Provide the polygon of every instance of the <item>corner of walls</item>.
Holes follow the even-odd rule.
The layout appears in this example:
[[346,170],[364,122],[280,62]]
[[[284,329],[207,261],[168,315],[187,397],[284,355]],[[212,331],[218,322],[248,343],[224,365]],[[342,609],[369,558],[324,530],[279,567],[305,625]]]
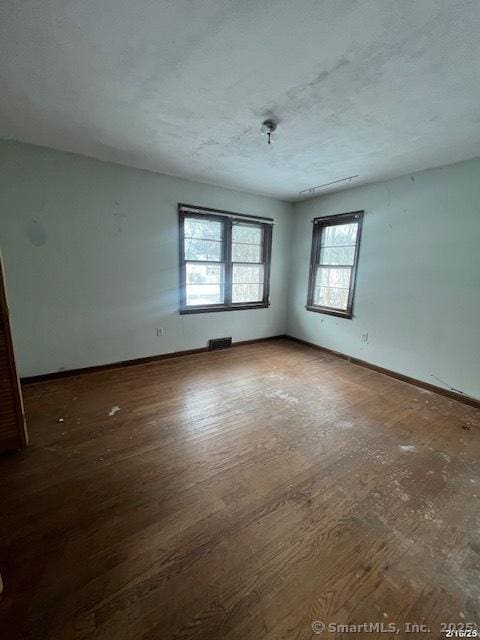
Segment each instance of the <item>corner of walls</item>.
[[[456,389],[473,397],[480,397],[480,354],[477,348],[480,311],[478,241],[480,234],[480,158],[379,183],[360,186],[299,203],[291,203],[175,178],[39,147],[0,140],[0,243],[4,257],[14,338],[21,376],[30,376],[203,347],[209,338],[230,335],[237,341],[287,334],[426,382]],[[272,254],[271,307],[262,310],[178,316],[178,202],[274,217],[276,223]],[[306,304],[313,216],[365,209],[353,320],[306,312]],[[156,326],[165,329],[159,340]]]
[[[284,334],[287,314],[288,257],[290,248],[291,203],[140,170],[77,155],[10,141],[0,141],[0,241],[5,263],[12,323],[20,375],[26,377],[205,347],[209,338],[231,336],[235,342]],[[271,306],[266,309],[180,316],[178,312],[178,202],[272,217],[275,221],[271,276]],[[157,336],[157,327],[163,328],[163,334]]]
[[290,311],[291,278],[292,276],[292,262],[294,258],[294,253],[293,236],[295,232],[295,202],[288,202],[289,208],[287,216],[287,222],[285,226],[288,240],[285,247],[284,263],[285,267],[284,273],[285,291],[284,305],[283,326],[283,335],[286,335],[288,331]]
[[[388,181],[351,188],[295,204],[293,216],[291,270],[289,281],[287,334],[410,377],[476,398],[480,398],[480,354],[478,335],[480,312],[478,241],[480,234],[480,158],[407,175]],[[365,210],[354,304],[354,318],[350,320],[310,312],[305,309],[308,281],[313,217],[360,210]]]

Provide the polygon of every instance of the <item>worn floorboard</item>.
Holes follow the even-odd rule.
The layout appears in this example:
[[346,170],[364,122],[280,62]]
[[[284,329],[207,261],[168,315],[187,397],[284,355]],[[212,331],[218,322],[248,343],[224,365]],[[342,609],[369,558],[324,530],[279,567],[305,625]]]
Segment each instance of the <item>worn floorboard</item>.
[[[66,378],[26,387],[25,402],[32,445],[25,452],[0,458],[0,567],[6,587],[0,606],[0,637],[9,640],[157,640],[171,638],[195,640],[298,640],[316,637],[386,637],[382,632],[313,634],[312,622],[355,624],[367,622],[399,625],[399,637],[440,637],[441,623],[480,623],[480,411],[285,339],[138,366]],[[432,633],[407,634],[404,623],[427,624]]]

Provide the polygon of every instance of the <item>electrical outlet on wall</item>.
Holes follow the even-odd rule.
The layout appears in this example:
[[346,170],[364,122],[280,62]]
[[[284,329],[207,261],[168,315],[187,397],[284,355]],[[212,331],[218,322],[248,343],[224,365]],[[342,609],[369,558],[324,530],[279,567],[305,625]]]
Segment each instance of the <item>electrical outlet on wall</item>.
[[157,337],[162,337],[164,335],[164,331],[163,327],[160,327],[156,329],[156,333]]
[[361,337],[362,342],[367,343],[368,341],[368,333],[364,333],[363,335],[362,333],[362,339]]

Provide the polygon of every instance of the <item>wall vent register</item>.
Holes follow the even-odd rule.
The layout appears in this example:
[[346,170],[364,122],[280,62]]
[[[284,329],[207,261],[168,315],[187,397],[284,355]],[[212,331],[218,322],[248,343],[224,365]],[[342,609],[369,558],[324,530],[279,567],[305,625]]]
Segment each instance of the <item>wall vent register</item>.
[[229,337],[225,338],[211,339],[209,342],[209,349],[212,350],[219,350],[231,347],[232,345],[232,337]]

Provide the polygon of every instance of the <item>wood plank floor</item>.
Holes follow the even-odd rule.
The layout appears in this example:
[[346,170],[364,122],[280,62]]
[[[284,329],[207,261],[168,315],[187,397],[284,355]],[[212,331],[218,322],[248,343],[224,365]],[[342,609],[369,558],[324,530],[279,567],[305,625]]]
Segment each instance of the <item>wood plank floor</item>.
[[[440,622],[480,623],[480,411],[290,341],[278,340],[139,366],[72,377],[26,387],[25,400],[32,446],[25,452],[0,458],[1,569],[6,587],[0,606],[0,635],[3,640],[31,639],[162,640],[171,638],[195,640],[296,640],[315,637],[386,637],[383,633],[313,633],[311,623],[397,623],[400,637],[440,637]],[[406,622],[428,624],[432,634],[408,634],[401,626]]]

